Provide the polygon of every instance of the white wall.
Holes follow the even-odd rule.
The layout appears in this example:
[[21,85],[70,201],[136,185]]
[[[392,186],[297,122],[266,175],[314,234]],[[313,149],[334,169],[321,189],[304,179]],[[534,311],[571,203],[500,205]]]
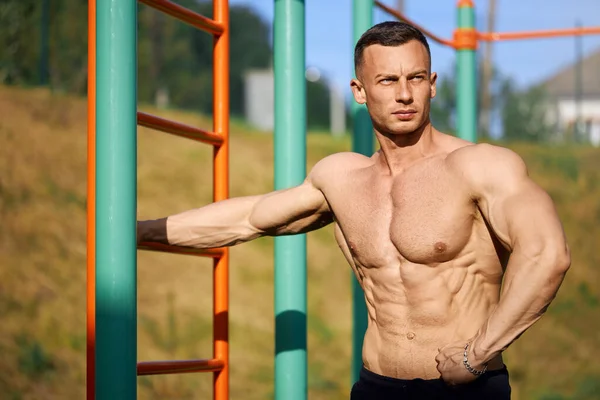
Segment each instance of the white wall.
[[[595,99],[582,99],[580,103],[581,109],[581,116],[583,120],[591,119],[600,121],[600,97]],[[575,99],[562,99],[558,101],[558,109],[561,121],[564,122],[569,123],[573,121],[577,118],[577,111]]]
[[271,131],[274,129],[274,76],[272,70],[259,70],[248,72],[245,77],[245,113],[246,119],[251,125],[260,130]]
[[[580,106],[579,110],[582,123],[582,127],[588,136],[592,144],[596,146],[600,146],[600,98],[589,98],[580,100]],[[558,129],[563,133],[568,129],[576,122],[578,109],[574,98],[561,98],[553,105],[548,108],[548,120],[557,124]]]
[[593,145],[597,147],[600,146],[600,122],[594,122],[590,127],[590,140]]

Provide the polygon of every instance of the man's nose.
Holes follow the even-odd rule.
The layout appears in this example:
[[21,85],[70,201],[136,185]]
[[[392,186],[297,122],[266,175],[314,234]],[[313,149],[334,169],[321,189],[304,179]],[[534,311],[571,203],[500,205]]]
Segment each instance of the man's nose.
[[397,84],[395,98],[396,102],[407,104],[411,104],[413,100],[412,93],[408,81],[405,77],[401,77],[398,81]]

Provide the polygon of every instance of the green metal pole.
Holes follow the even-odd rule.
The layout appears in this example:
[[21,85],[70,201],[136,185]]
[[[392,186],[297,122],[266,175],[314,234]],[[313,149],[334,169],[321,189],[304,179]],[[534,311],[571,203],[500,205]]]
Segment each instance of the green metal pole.
[[[362,350],[364,335],[367,328],[367,310],[363,291],[353,273],[351,281],[352,288],[353,308],[353,333],[351,383],[358,381],[360,370],[362,366]],[[370,157],[374,151],[374,141],[372,125],[366,106],[353,102],[352,108],[353,122],[353,151]],[[361,35],[373,25],[373,0],[353,0],[353,33],[354,45],[360,39]]]
[[137,382],[136,364],[137,360],[136,323],[136,183],[136,90],[136,50],[137,0],[105,0],[97,2],[96,10],[97,26],[97,45],[96,166],[96,395],[96,400],[135,399]]
[[[457,124],[458,136],[463,139],[472,142],[477,142],[477,94],[476,87],[477,83],[476,64],[476,50],[469,48],[457,49]],[[475,14],[472,2],[468,1],[460,1],[458,8],[458,29],[475,29]]]
[[[275,0],[274,39],[275,118],[274,144],[275,148],[275,190],[291,187],[302,183],[306,174],[306,93],[305,70],[305,5],[303,0]],[[275,237],[275,400],[292,400],[307,399],[307,338],[306,315],[307,306],[306,293],[306,235]]]

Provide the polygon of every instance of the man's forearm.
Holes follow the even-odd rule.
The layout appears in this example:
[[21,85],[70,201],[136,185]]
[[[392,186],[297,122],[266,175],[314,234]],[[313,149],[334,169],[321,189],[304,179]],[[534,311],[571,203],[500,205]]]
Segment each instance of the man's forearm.
[[250,224],[249,219],[253,208],[259,197],[250,196],[242,198],[229,199],[210,204],[204,207],[190,210],[163,218],[154,220],[138,221],[137,228],[138,243],[145,242],[156,242],[171,245],[190,247],[205,249],[232,245],[250,240],[258,237],[261,233]]
[[537,321],[539,320],[555,297],[570,263],[568,254],[548,250],[548,252],[542,252],[533,257],[513,252],[506,271],[510,274],[505,281],[501,298],[498,306],[493,311],[473,342],[472,349],[477,359],[484,363],[492,359],[503,351]]

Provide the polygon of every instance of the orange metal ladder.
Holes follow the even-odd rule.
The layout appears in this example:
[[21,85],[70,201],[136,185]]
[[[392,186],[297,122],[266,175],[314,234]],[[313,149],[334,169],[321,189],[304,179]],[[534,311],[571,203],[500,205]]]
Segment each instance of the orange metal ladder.
[[[229,7],[228,0],[214,0],[214,18],[210,19],[167,0],[140,0],[138,1],[180,20],[196,28],[212,34],[214,39],[213,58],[213,132],[208,132],[201,129],[140,112],[136,113],[138,125],[208,144],[213,146],[213,202],[228,199],[229,191],[228,153],[229,149]],[[224,400],[229,398],[229,372],[228,315],[229,305],[228,282],[228,248],[200,251],[151,243],[143,243],[137,247],[144,250],[196,255],[209,257],[214,259],[213,280],[213,359],[137,362],[137,375],[149,375],[200,372],[214,372],[214,400]],[[91,255],[88,260],[87,310],[88,314],[87,323],[88,342],[87,347],[87,399],[94,399],[95,379],[95,315],[94,246],[88,243]],[[95,55],[92,50],[89,55],[89,96],[95,97]],[[93,135],[95,121],[94,104],[91,100],[88,104],[89,121],[88,135]],[[94,226],[93,213],[88,213],[88,241],[94,241]],[[88,176],[88,192],[92,208],[95,195],[93,185],[93,177]],[[89,36],[95,38],[95,26],[92,9],[90,12]],[[94,164],[95,150],[91,140],[88,149],[88,162]],[[94,5],[95,1],[90,1],[90,6]]]

